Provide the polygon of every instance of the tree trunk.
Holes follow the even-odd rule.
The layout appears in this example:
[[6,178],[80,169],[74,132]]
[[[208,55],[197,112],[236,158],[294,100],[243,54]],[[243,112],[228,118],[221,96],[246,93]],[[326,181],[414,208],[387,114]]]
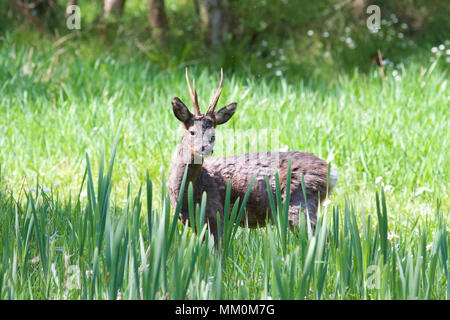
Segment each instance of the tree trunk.
[[166,43],[166,39],[165,39],[168,28],[168,22],[165,10],[164,4],[164,0],[148,0],[149,6],[149,14],[148,16],[150,25],[152,29],[151,31],[153,40],[159,44],[164,46]]
[[232,12],[231,8],[231,4],[232,0],[201,0],[200,13],[203,25],[203,33],[208,45],[215,47],[221,43],[224,39],[225,34],[231,31]]
[[103,14],[104,18],[110,16],[113,10],[117,17],[122,15],[125,3],[125,0],[105,0],[104,3],[103,10]]
[[113,13],[115,17],[119,17],[122,15],[125,3],[125,0],[104,0],[102,12],[101,17],[99,23],[99,32],[101,37],[104,38],[106,37],[106,31],[108,27],[108,19]]

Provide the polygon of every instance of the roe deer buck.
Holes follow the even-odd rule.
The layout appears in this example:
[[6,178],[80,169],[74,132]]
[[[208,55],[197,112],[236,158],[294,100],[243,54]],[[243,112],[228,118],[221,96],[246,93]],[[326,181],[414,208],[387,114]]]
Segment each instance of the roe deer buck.
[[[177,202],[185,169],[187,165],[187,176],[179,218],[184,225],[189,220],[188,205],[188,185],[191,181],[193,186],[194,203],[200,203],[203,191],[207,194],[205,218],[217,246],[219,238],[217,227],[217,213],[220,213],[220,222],[224,221],[223,217],[230,212],[223,212],[228,180],[231,184],[231,205],[235,202],[238,197],[242,200],[254,176],[256,175],[246,206],[246,212],[242,220],[241,226],[247,219],[249,228],[264,226],[267,218],[271,219],[276,212],[271,212],[265,176],[268,177],[272,189],[271,191],[275,200],[275,173],[279,171],[280,185],[284,202],[289,159],[291,159],[291,170],[290,203],[288,217],[291,227],[299,224],[299,211],[308,212],[312,225],[316,224],[316,212],[319,202],[323,201],[327,193],[327,186],[328,164],[310,153],[293,151],[287,152],[264,152],[240,155],[223,158],[207,157],[212,154],[215,138],[215,127],[228,121],[236,111],[237,103],[234,102],[215,112],[215,108],[221,93],[223,78],[223,70],[218,88],[206,113],[202,115],[199,108],[196,89],[192,90],[186,69],[186,79],[195,114],[190,112],[184,103],[177,96],[172,100],[173,111],[177,119],[183,123],[184,132],[177,150],[172,160],[171,169],[168,185],[171,202],[175,208]],[[328,190],[329,194],[335,186],[337,181],[337,171],[331,167]],[[305,202],[302,188],[302,173],[304,177],[306,200]],[[272,160],[277,159],[275,167]]]

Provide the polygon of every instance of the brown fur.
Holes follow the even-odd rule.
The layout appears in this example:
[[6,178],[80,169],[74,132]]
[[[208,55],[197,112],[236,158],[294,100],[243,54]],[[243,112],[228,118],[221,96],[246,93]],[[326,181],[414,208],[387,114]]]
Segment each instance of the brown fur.
[[[175,208],[177,202],[184,172],[186,165],[188,166],[186,183],[181,210],[179,218],[184,223],[189,221],[188,205],[188,185],[192,181],[194,194],[194,203],[200,203],[203,192],[207,193],[206,212],[206,221],[217,245],[219,236],[217,228],[217,213],[219,213],[222,224],[224,215],[230,212],[224,212],[224,206],[227,182],[231,182],[231,208],[238,197],[242,201],[247,190],[254,176],[257,175],[246,206],[245,214],[240,226],[247,225],[252,228],[265,225],[267,218],[271,220],[276,212],[271,212],[265,175],[267,175],[270,185],[270,190],[275,200],[275,173],[279,173],[281,192],[284,201],[286,194],[286,184],[289,159],[291,160],[291,174],[289,220],[291,227],[299,224],[299,212],[308,212],[311,223],[316,224],[316,213],[319,203],[325,199],[327,192],[327,181],[328,163],[310,153],[293,151],[289,152],[267,152],[247,154],[223,158],[206,157],[210,154],[203,154],[203,150],[212,151],[214,143],[214,134],[216,125],[226,123],[235,112],[237,104],[233,103],[215,112],[213,105],[204,116],[197,110],[194,116],[181,101],[176,97],[172,102],[174,114],[184,124],[184,133],[176,153],[172,161],[172,166],[168,185],[171,202]],[[331,167],[330,182],[328,193],[332,192],[337,180],[337,172]],[[302,188],[302,175],[304,175],[306,202]],[[196,106],[196,91],[190,96]],[[195,145],[195,137],[199,137]],[[221,85],[218,90],[220,95]]]
[[[207,193],[206,218],[213,236],[217,239],[217,228],[216,213],[219,212],[222,221],[224,216],[223,207],[225,200],[226,186],[229,179],[231,186],[231,204],[239,197],[241,202],[255,174],[256,178],[246,206],[246,212],[240,226],[247,224],[250,229],[265,225],[267,218],[272,219],[273,213],[270,208],[265,175],[267,174],[273,196],[276,200],[275,189],[275,171],[265,157],[260,160],[251,161],[262,154],[255,153],[225,158],[205,158],[203,164],[188,164],[188,174],[187,181],[193,183],[195,203],[200,203],[203,191]],[[300,207],[306,214],[306,206],[301,185],[301,175],[304,175],[309,216],[313,226],[316,222],[316,213],[319,200],[324,201],[326,194],[327,174],[328,166],[326,162],[314,156],[312,153],[294,152],[279,152],[279,164],[277,170],[279,174],[283,201],[286,195],[286,182],[289,157],[291,161],[291,189],[289,216],[288,218],[291,225],[298,225]],[[184,170],[186,164],[180,164],[175,160],[175,165],[169,180],[169,188],[171,201],[174,206],[177,201]],[[187,205],[187,186],[179,219],[185,224],[189,217]],[[331,185],[328,192],[331,193],[333,185]],[[247,157],[249,161],[242,160]]]

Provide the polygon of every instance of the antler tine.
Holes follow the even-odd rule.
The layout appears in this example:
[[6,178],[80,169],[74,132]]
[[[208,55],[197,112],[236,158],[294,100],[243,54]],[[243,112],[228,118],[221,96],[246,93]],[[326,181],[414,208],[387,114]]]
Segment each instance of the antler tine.
[[192,90],[189,79],[188,74],[188,69],[186,66],[186,79],[190,96],[193,106],[194,110],[194,114],[197,116],[199,116],[201,115],[200,110],[198,105],[198,101],[197,94],[195,86],[195,79],[194,82],[194,90]]
[[221,67],[221,77],[219,85],[214,97],[211,103],[207,113],[211,113],[215,111],[214,110],[216,106],[220,96],[222,88],[223,78],[223,70]]

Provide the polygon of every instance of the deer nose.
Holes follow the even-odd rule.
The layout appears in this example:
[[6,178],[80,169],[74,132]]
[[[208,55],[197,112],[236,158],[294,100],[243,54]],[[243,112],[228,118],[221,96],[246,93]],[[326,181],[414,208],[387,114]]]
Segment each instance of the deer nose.
[[202,152],[205,151],[205,146],[202,146]]

